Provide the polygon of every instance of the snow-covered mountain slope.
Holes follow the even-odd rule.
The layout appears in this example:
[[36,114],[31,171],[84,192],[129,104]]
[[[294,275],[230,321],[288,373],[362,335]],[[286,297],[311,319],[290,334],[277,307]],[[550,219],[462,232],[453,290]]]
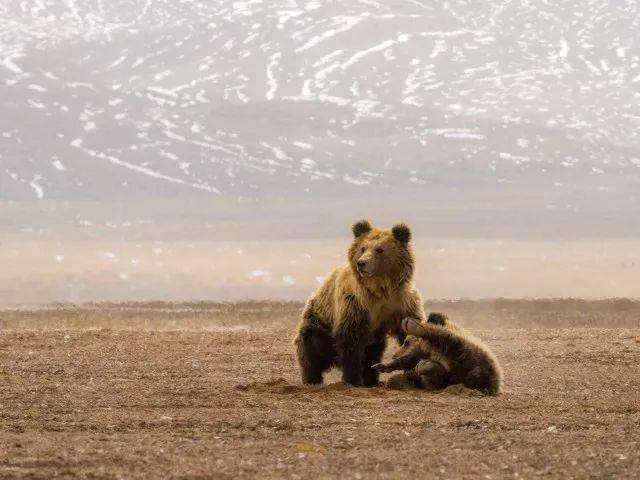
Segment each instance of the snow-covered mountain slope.
[[414,190],[417,196],[434,184],[493,189],[580,189],[603,192],[640,186],[640,4],[633,0],[531,1],[361,1],[43,0],[5,0],[0,6],[0,198],[14,200],[34,198],[109,198],[149,192],[158,195],[206,194],[252,195],[276,192],[349,191],[368,185],[396,186]]

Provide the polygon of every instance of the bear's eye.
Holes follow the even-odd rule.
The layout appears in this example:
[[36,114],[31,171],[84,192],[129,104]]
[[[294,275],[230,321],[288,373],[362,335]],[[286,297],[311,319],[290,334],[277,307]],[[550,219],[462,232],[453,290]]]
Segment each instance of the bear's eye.
[[380,254],[383,253],[383,249],[380,247],[378,247],[375,249],[376,253]]
[[361,252],[364,252],[365,251],[365,247],[361,247]]

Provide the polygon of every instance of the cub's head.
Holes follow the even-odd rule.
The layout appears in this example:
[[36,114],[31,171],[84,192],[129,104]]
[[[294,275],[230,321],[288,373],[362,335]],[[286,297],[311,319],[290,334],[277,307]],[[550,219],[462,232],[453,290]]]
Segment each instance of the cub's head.
[[[427,331],[425,326],[418,320],[414,318],[409,317],[402,319],[402,329],[406,335],[405,339],[399,349],[394,353],[393,357],[394,359],[410,355],[418,357],[429,351],[429,347],[428,343],[423,336]],[[429,316],[429,322],[434,317],[434,313]],[[435,314],[437,316],[445,317],[444,314]]]
[[412,277],[414,266],[414,259],[410,244],[411,232],[408,226],[404,224],[397,224],[391,229],[381,229],[373,228],[368,221],[362,220],[355,223],[352,228],[354,239],[349,250],[349,262],[354,272],[359,279],[378,279],[398,283],[409,281]]
[[421,337],[413,335],[407,335],[404,340],[401,346],[396,351],[392,356],[393,359],[410,356],[419,356],[425,349],[425,341]]

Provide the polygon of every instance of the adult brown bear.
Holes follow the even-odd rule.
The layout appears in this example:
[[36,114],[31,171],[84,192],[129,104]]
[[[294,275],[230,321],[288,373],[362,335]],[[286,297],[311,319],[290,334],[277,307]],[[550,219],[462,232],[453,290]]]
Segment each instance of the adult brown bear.
[[387,334],[395,335],[401,344],[405,335],[402,329],[402,319],[409,317],[422,321],[425,317],[421,297],[411,282],[414,269],[414,257],[410,245],[411,233],[408,226],[400,223],[389,230],[373,228],[368,221],[362,220],[353,225],[352,230],[355,237],[348,252],[348,262],[333,271],[324,283],[307,301],[294,343],[296,347],[303,383],[315,384],[323,382],[323,373],[335,365],[341,368],[343,382],[356,386],[378,386],[378,373],[372,366],[380,361],[385,350]]

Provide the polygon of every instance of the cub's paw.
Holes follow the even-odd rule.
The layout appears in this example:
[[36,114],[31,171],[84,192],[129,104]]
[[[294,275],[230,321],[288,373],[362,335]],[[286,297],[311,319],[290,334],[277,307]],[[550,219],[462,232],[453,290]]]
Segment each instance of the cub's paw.
[[393,370],[388,364],[382,363],[377,363],[373,365],[372,364],[371,368],[379,372],[383,372],[387,373],[393,371]]
[[426,329],[424,325],[417,319],[409,317],[407,317],[402,320],[402,328],[405,333],[409,335],[417,335],[419,336],[425,333]]
[[404,333],[408,333],[407,332],[410,322],[415,321],[414,319],[407,317],[406,317],[402,319],[401,326]]

